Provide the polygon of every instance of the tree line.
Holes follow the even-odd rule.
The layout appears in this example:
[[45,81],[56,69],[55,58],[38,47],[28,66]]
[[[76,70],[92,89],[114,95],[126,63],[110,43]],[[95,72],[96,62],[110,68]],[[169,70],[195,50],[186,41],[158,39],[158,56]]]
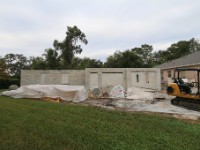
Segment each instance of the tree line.
[[8,54],[3,57],[0,56],[0,78],[3,78],[11,76],[16,78],[20,78],[20,69],[38,69],[45,70],[49,69],[53,70],[68,69],[73,69],[96,68],[103,68],[101,67],[110,68],[149,68],[178,58],[196,51],[200,50],[200,45],[199,41],[193,38],[189,40],[178,41],[177,43],[173,43],[170,47],[165,50],[153,51],[153,46],[146,44],[144,44],[139,47],[134,48],[121,51],[117,49],[114,54],[107,57],[106,61],[102,62],[101,60],[92,59],[87,57],[83,58],[75,57],[76,54],[80,54],[83,50],[82,49],[81,44],[87,44],[88,42],[85,34],[76,26],[71,27],[67,27],[66,36],[63,41],[54,40],[53,44],[53,48],[49,48],[44,50],[44,54],[42,56],[34,57],[30,57],[28,58],[22,54],[11,54],[13,53]]

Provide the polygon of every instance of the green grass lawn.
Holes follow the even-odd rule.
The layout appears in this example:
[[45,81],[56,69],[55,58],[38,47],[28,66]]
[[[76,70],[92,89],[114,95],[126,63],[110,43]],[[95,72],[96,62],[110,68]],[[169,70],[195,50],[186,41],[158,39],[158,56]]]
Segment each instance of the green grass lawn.
[[148,149],[157,150],[166,149],[195,150],[200,149],[200,125],[198,122],[194,124],[184,121],[177,120],[173,118],[166,117],[154,114],[132,113],[116,111],[110,111],[95,107],[50,102],[24,99],[16,99],[0,96],[0,150],[8,149],[12,150],[31,149],[63,149],[70,150],[74,149],[85,150],[96,150],[101,149],[112,150],[129,150],[129,149],[133,150],[137,149],[141,150]]

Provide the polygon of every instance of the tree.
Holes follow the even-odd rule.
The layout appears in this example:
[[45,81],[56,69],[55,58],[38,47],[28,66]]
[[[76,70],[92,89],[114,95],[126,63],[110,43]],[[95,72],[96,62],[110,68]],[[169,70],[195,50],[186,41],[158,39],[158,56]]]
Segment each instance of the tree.
[[103,64],[100,60],[92,59],[85,57],[83,59],[76,57],[72,60],[72,65],[70,66],[74,69],[78,69],[93,68],[100,68],[104,65]]
[[65,39],[61,42],[60,42],[57,40],[55,40],[53,46],[54,44],[55,49],[61,51],[61,56],[63,68],[66,69],[71,67],[72,59],[73,59],[75,54],[80,54],[82,51],[81,45],[77,44],[81,42],[82,43],[87,44],[88,42],[84,33],[76,26],[70,27],[68,25]]
[[113,68],[139,68],[143,67],[144,62],[143,61],[136,53],[130,50],[127,50],[123,52],[117,51],[115,52],[114,55],[109,56],[104,64],[104,67]]
[[4,59],[2,58],[0,58],[0,79],[5,78],[7,78],[9,76],[7,72],[6,73],[7,67],[7,66]]
[[134,53],[135,53],[142,59],[144,63],[144,67],[149,67],[153,66],[151,65],[153,58],[153,53],[152,55],[153,48],[152,46],[147,44],[142,44],[144,45],[140,45],[142,46],[138,48],[138,47],[131,49]]
[[121,68],[122,64],[121,65],[122,56],[122,52],[118,51],[115,52],[115,53],[107,58],[105,64],[104,62],[104,67],[109,68]]
[[46,53],[42,55],[45,57],[46,64],[46,68],[49,69],[59,69],[60,67],[60,63],[59,65],[60,61],[60,57],[58,56],[58,52],[56,50],[49,48],[50,49],[45,49],[45,51]]
[[164,62],[165,59],[164,58],[165,54],[164,56],[165,51],[160,50],[158,51],[153,53],[152,55],[153,59],[153,64],[152,62],[153,66],[155,66]]
[[190,41],[189,49],[190,53],[197,51],[200,51],[200,45],[199,40],[192,38]]
[[21,54],[13,54],[11,53],[4,56],[4,58],[5,62],[7,66],[7,73],[8,71],[9,75],[14,76],[18,78],[20,77],[20,73],[21,69],[27,69],[31,66],[29,66],[29,62],[27,58]]
[[81,69],[88,68],[100,68],[104,65],[103,64],[100,60],[92,59],[85,57],[84,57],[81,62],[80,65]]
[[43,59],[45,58],[39,57],[31,57],[31,63],[32,61],[31,65],[31,69],[43,70],[47,69],[47,64],[45,60]]
[[160,64],[176,59],[177,59],[184,56],[194,52],[200,50],[200,45],[199,41],[193,38],[187,41],[180,41],[176,43],[174,43],[168,48],[166,49],[168,50],[160,50],[158,51],[153,53],[153,56],[154,66]]
[[175,43],[170,46],[167,50],[166,57],[166,61],[168,61],[173,60],[188,54],[190,53],[189,49],[190,45],[190,42],[188,41],[180,41],[177,43]]

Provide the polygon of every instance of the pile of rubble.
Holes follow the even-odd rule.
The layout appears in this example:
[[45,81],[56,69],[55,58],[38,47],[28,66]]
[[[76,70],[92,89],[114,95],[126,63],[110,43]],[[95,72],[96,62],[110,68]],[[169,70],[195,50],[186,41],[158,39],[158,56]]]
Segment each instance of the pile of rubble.
[[[97,106],[109,109],[119,109],[125,111],[135,111],[150,112],[163,113],[171,115],[178,118],[197,120],[199,120],[200,118],[200,113],[196,111],[190,110],[172,105],[171,103],[171,99],[175,97],[171,96],[170,96],[165,93],[147,89],[141,88],[137,88],[135,87],[131,88],[124,92],[121,86],[118,87],[115,87],[115,92],[110,92],[110,97],[103,97],[103,95],[99,89],[98,93],[96,88],[95,90],[96,93],[93,96],[94,90],[90,91],[92,96],[92,97],[87,98],[89,99],[83,102],[83,103],[87,105],[90,105]],[[116,93],[113,96],[112,93]]]

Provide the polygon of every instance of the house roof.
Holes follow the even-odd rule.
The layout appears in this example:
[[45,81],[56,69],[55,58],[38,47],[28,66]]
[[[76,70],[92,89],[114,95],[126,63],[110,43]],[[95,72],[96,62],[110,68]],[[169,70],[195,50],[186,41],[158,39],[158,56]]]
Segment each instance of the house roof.
[[162,65],[155,66],[155,68],[166,69],[172,68],[183,67],[194,65],[200,65],[200,51],[196,51],[196,52],[190,54],[174,60],[170,61],[166,63],[160,64]]

